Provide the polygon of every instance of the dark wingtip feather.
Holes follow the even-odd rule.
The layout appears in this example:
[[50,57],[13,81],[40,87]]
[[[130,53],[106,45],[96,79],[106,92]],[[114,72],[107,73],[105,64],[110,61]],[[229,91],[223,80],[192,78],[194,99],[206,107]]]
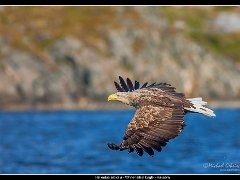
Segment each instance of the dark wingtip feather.
[[143,151],[142,148],[138,148],[136,147],[135,149],[138,155],[141,156],[143,155]]
[[151,156],[155,155],[154,154],[154,151],[151,149],[153,148],[147,147],[144,146],[143,148],[145,152],[146,152]]
[[132,81],[128,78],[126,79],[128,87],[130,91],[134,91],[134,89]]
[[119,76],[119,80],[122,87],[122,89],[124,89],[127,93],[129,90],[129,89],[126,84],[124,80],[121,76]]
[[163,151],[162,150],[161,146],[152,146],[154,149],[155,150],[159,152]]
[[134,150],[134,149],[129,147],[128,149],[128,153],[132,153]]
[[145,88],[147,86],[148,82],[147,82],[143,84],[141,88]]
[[110,143],[107,144],[110,149],[115,150],[119,150],[120,148],[120,147],[114,144],[108,144]]
[[150,85],[146,87],[151,87],[155,85],[157,83],[155,82]]
[[116,82],[114,81],[115,86],[116,88],[119,92],[123,92],[124,91],[120,85]]
[[139,83],[138,81],[135,81],[134,89],[136,90],[139,89],[140,84]]
[[161,146],[163,146],[163,147],[167,145],[167,142],[163,142],[162,141]]

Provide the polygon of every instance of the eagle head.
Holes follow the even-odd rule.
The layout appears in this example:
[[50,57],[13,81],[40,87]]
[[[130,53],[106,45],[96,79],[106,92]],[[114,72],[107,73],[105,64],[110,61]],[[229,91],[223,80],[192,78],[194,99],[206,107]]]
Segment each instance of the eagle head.
[[119,92],[112,94],[108,96],[108,101],[112,101],[114,100],[119,101],[126,104],[131,106],[135,106],[137,97],[138,97],[138,93],[134,92]]

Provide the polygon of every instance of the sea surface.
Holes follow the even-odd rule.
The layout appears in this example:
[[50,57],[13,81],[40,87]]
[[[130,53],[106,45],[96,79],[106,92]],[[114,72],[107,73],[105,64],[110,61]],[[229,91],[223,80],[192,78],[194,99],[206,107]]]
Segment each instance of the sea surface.
[[161,153],[155,153],[154,157],[151,157],[146,154],[142,157],[137,156],[135,152],[130,154],[126,151],[112,151],[107,147],[107,143],[113,143],[120,144],[125,130],[135,111],[46,111],[12,112],[0,112],[0,173],[5,174],[74,174],[176,174],[211,174],[220,173],[240,174],[240,109],[215,109],[216,118],[210,118],[206,116],[197,114],[190,114],[185,116],[186,127],[178,137],[170,141]]

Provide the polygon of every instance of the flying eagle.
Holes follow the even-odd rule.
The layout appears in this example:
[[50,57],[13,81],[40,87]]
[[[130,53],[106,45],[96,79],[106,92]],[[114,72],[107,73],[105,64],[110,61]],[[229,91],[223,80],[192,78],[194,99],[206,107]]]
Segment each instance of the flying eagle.
[[110,95],[107,100],[116,100],[136,108],[135,114],[128,126],[126,130],[122,141],[120,145],[108,144],[108,147],[113,150],[119,150],[121,151],[126,150],[130,153],[135,150],[139,156],[143,156],[143,150],[151,156],[155,155],[153,149],[161,153],[162,147],[166,146],[166,145],[169,140],[175,138],[183,129],[184,125],[184,115],[189,112],[200,113],[211,117],[215,115],[213,111],[203,106],[207,104],[207,102],[202,101],[202,98],[196,98],[186,99],[184,94],[176,92],[174,87],[166,83],[155,83],[148,85],[147,81],[140,88],[140,84],[137,80],[133,83],[128,77],[125,82],[123,78],[119,75],[120,84],[114,81],[114,83],[118,92]]

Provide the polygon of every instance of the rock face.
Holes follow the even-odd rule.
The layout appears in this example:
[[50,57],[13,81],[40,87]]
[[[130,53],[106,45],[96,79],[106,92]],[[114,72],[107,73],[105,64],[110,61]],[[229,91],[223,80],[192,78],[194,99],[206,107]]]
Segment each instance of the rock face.
[[[29,104],[33,106],[37,104],[41,104],[50,105],[55,103],[66,104],[85,104],[80,107],[88,106],[91,103],[102,101],[106,101],[107,95],[115,91],[113,81],[117,79],[119,75],[136,79],[143,83],[147,81],[154,82],[168,82],[177,88],[177,90],[185,93],[187,97],[203,96],[206,99],[240,99],[240,64],[223,55],[216,55],[206,48],[193,41],[189,38],[179,31],[172,31],[165,18],[154,13],[150,13],[141,9],[137,11],[139,15],[139,20],[145,26],[142,28],[135,26],[134,21],[126,19],[120,19],[118,23],[121,28],[115,29],[105,29],[101,33],[102,37],[94,42],[94,47],[82,39],[76,36],[68,35],[57,39],[40,55],[30,51],[19,49],[11,45],[6,37],[0,38],[0,105],[3,108],[13,104],[24,105]],[[221,20],[216,20],[217,25],[223,26]],[[118,11],[120,17],[125,12]]]
[[228,13],[225,12],[221,13],[214,19],[213,23],[217,29],[226,33],[231,33],[240,32],[240,13]]

